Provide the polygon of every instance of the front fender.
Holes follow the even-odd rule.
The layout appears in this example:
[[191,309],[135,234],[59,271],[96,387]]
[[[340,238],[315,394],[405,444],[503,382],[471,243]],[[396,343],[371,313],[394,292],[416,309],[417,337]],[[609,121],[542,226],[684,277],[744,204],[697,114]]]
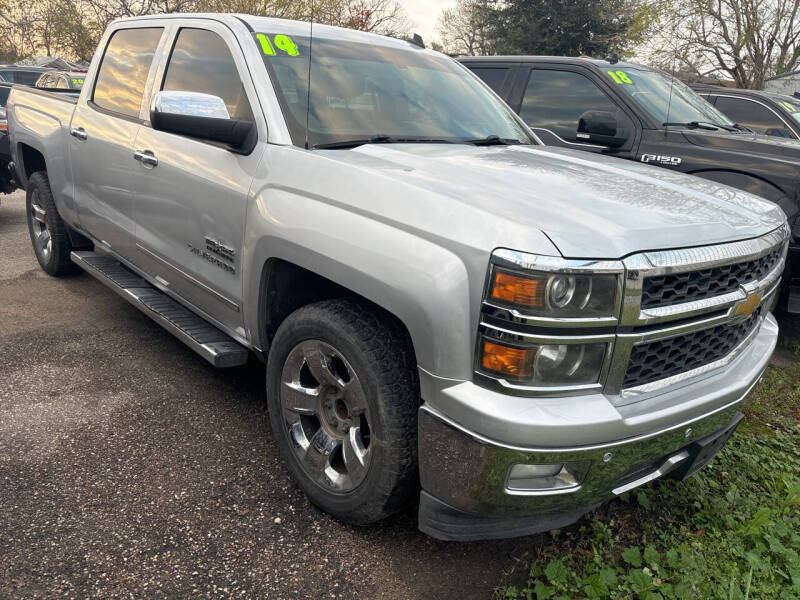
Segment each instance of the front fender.
[[476,250],[469,266],[452,251],[408,232],[351,211],[285,190],[270,189],[251,202],[245,245],[245,319],[249,340],[260,339],[258,311],[262,268],[270,258],[279,258],[302,267],[337,283],[377,304],[400,319],[409,331],[420,367],[444,377],[462,379],[470,377],[475,326],[471,317],[475,300],[470,290],[481,289],[488,257]]

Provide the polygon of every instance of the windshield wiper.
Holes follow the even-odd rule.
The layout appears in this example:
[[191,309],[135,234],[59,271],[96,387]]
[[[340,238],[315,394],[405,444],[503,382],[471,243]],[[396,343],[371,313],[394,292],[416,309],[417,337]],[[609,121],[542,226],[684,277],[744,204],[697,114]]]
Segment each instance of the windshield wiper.
[[662,127],[673,126],[685,127],[709,130],[714,130],[723,129],[729,131],[737,131],[737,130],[729,126],[714,123],[695,121],[689,122],[668,122],[662,123]]
[[500,138],[497,134],[492,134],[482,138],[464,140],[460,143],[472,144],[478,146],[505,145],[513,145],[522,143],[520,140],[512,138]]
[[368,138],[363,138],[318,144],[313,145],[313,149],[341,149],[352,148],[367,144],[396,143],[455,143],[448,140],[435,138],[417,137],[394,137],[382,134],[378,134]]

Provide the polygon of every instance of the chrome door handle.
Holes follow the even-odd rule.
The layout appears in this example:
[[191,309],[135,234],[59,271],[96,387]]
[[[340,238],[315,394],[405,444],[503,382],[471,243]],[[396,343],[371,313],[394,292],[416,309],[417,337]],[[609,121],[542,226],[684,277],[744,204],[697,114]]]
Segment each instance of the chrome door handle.
[[145,164],[153,166],[158,166],[158,159],[154,156],[152,152],[148,150],[143,151],[135,151],[133,155],[135,160],[137,160]]
[[84,140],[88,139],[88,134],[82,126],[77,128],[70,128],[70,135],[80,140]]

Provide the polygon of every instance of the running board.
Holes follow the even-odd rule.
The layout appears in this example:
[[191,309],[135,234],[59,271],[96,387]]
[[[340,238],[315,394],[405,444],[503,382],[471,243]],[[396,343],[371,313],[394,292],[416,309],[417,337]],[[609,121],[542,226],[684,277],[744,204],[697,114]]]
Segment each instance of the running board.
[[150,317],[200,355],[216,367],[231,367],[246,364],[249,354],[248,350],[230,337],[165,294],[125,267],[114,258],[88,251],[72,251],[71,260],[82,269],[99,280],[131,304]]

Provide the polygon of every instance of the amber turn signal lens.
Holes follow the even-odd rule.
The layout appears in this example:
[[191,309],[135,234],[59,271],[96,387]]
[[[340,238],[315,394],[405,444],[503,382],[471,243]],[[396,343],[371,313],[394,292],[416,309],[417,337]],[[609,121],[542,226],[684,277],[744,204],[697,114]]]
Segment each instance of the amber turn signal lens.
[[533,279],[510,274],[498,270],[494,275],[491,293],[491,298],[518,305],[530,307],[542,307],[544,303],[544,294],[546,281],[542,279]]
[[499,344],[484,340],[482,351],[481,364],[483,368],[492,371],[508,376],[516,378],[527,378],[531,376],[532,372],[533,359],[535,354],[535,349],[523,349],[515,348]]

